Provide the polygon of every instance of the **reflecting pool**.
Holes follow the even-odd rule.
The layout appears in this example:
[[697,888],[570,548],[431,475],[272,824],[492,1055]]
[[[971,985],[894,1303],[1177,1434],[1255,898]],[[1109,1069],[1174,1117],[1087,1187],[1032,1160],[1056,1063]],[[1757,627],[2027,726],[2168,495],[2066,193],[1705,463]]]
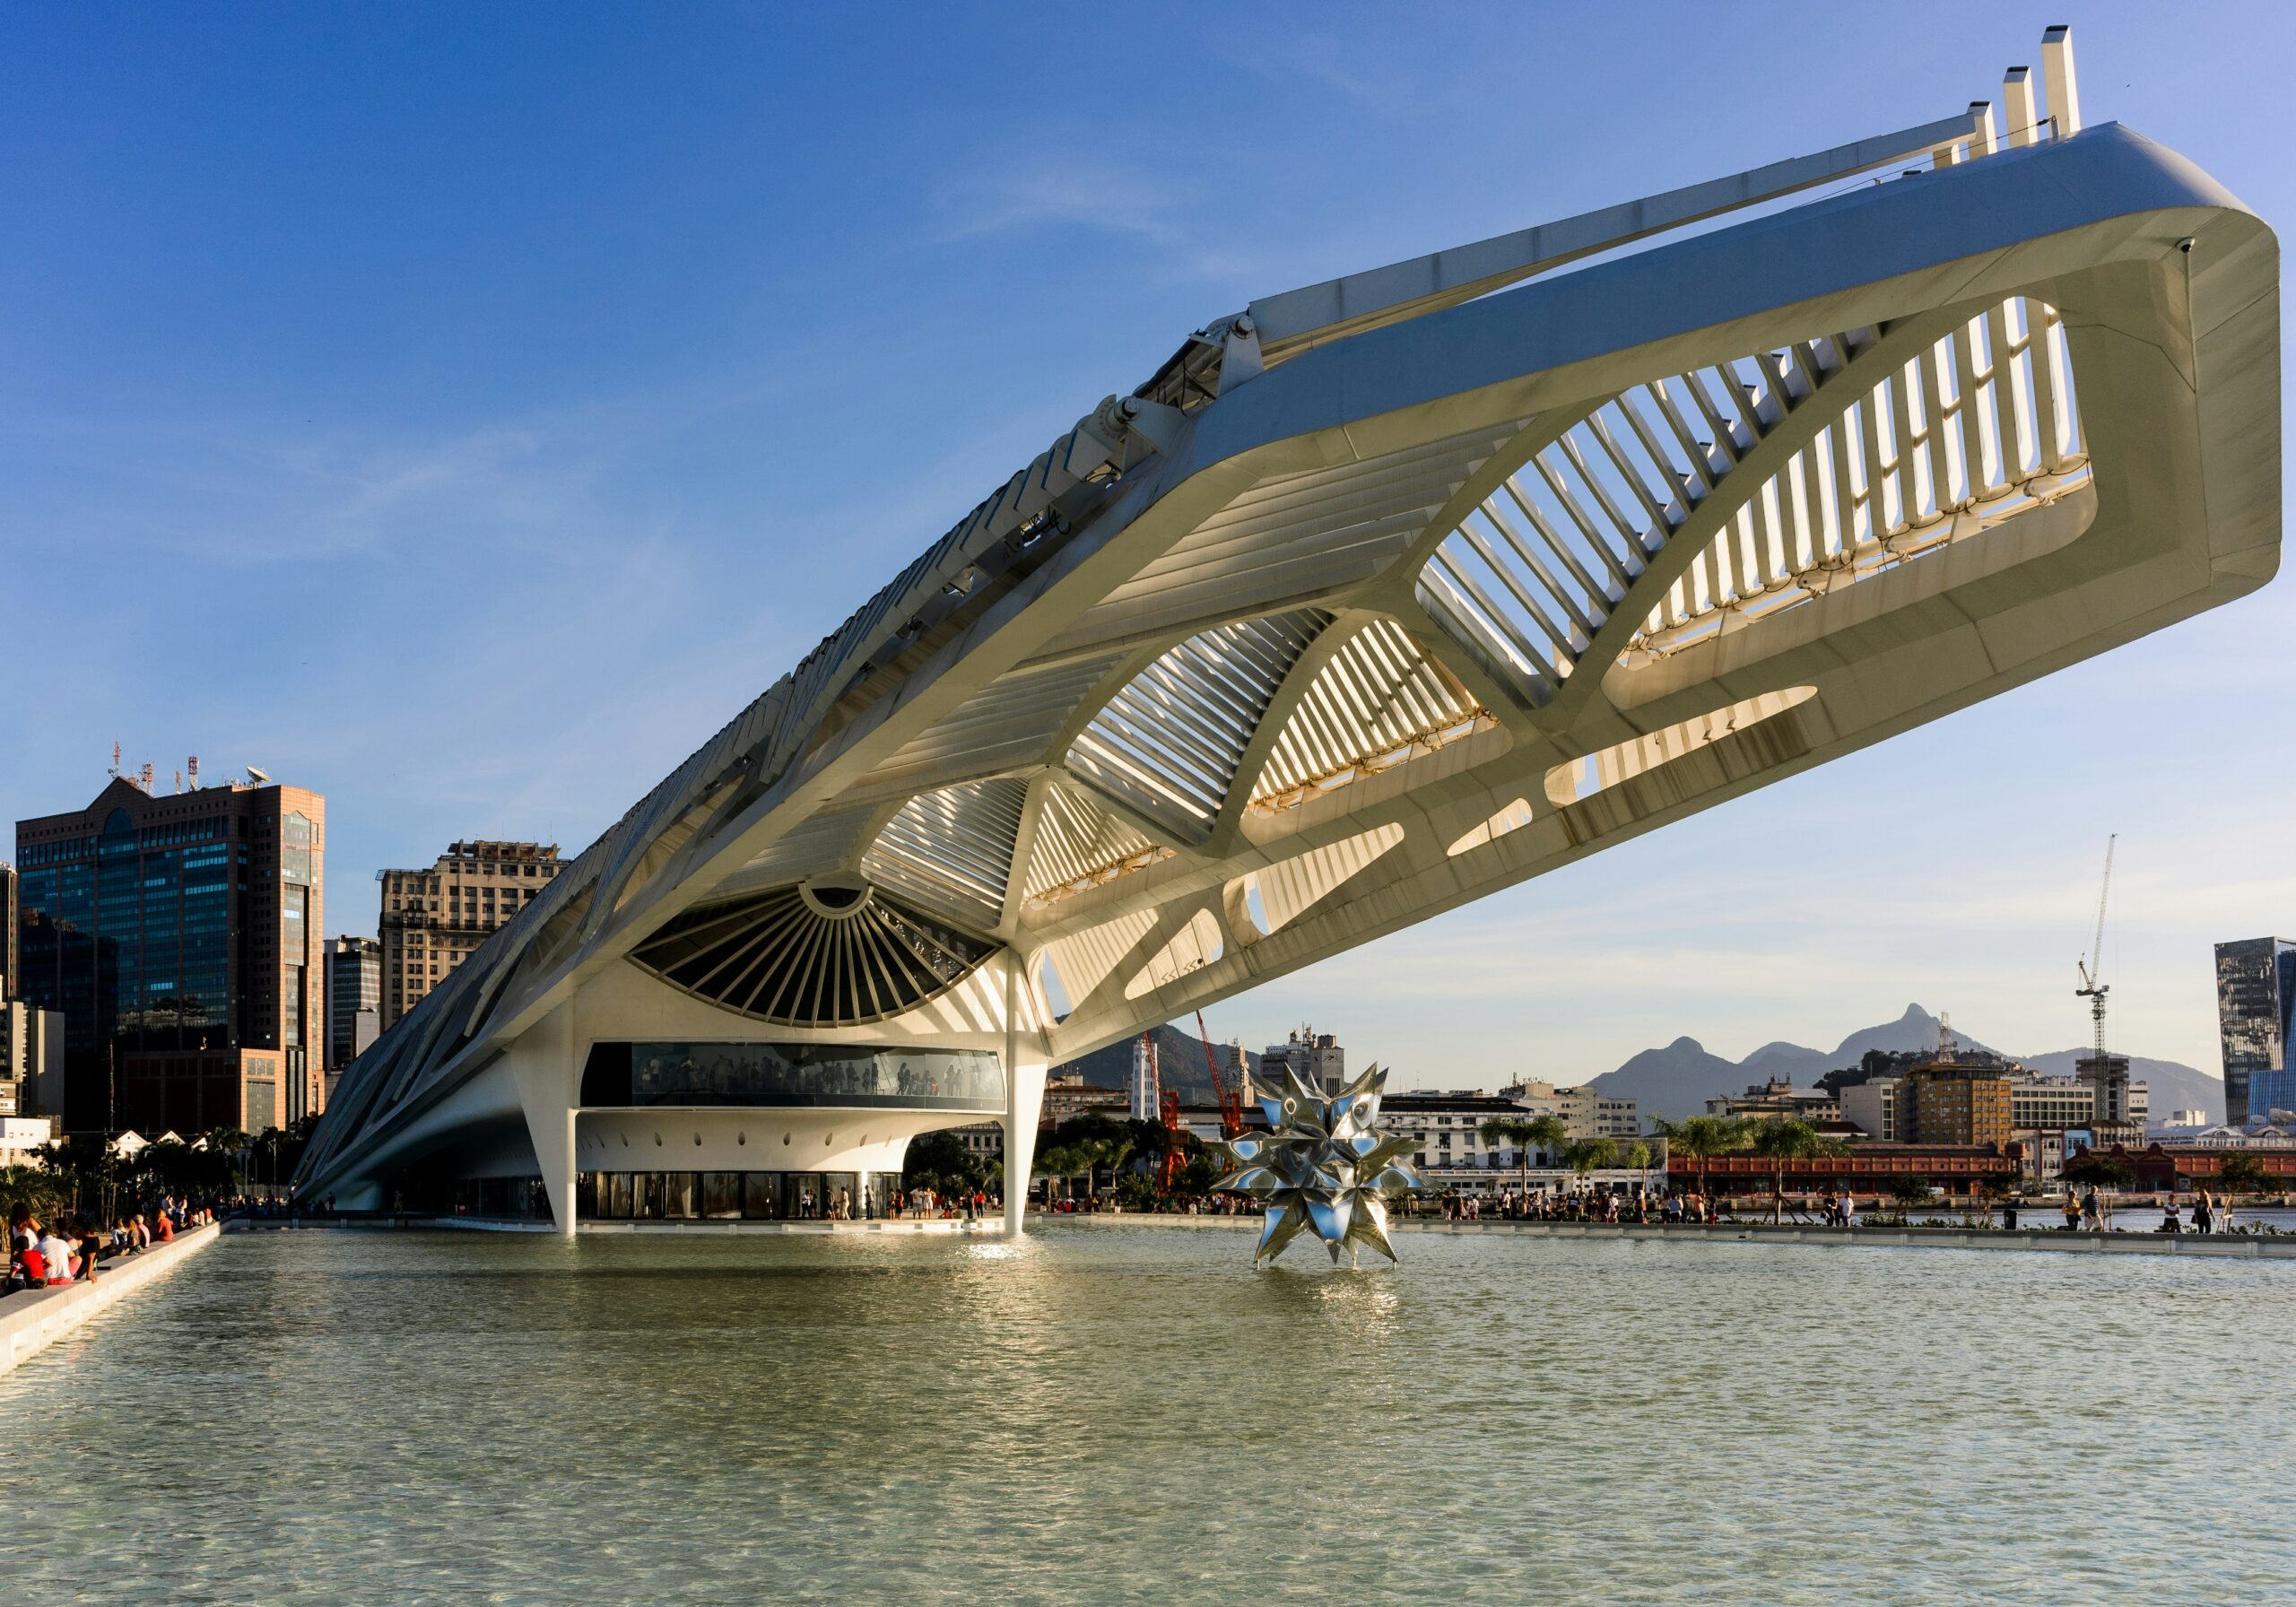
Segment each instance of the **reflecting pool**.
[[16,1528],[0,1597],[36,1603],[1101,1602],[1845,1603],[2283,1600],[2296,1533],[2296,1265],[2032,1254],[1404,1235],[1400,1271],[1336,1273],[1301,1256],[1256,1276],[1242,1231],[1145,1224],[1048,1224],[1030,1238],[598,1237],[317,1231],[232,1235],[0,1382]]

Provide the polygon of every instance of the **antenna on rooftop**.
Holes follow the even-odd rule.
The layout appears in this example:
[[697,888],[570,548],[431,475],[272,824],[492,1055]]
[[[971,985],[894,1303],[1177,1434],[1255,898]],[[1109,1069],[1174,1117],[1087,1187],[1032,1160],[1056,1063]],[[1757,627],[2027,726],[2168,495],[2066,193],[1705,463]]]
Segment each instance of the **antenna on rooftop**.
[[188,757],[187,763],[190,784],[193,790],[199,790],[199,758],[195,754]]
[[267,771],[253,765],[248,765],[246,770],[254,785],[259,787],[270,785],[272,778]]
[[108,774],[116,778],[121,776],[121,745],[116,740],[112,747],[112,761]]

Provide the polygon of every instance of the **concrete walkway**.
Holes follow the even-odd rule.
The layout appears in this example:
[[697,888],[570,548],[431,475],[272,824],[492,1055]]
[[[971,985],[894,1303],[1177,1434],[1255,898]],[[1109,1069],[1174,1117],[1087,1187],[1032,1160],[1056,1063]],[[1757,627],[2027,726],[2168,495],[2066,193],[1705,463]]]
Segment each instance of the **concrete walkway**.
[[5,1373],[87,1321],[116,1301],[164,1274],[216,1239],[221,1228],[213,1223],[183,1232],[165,1245],[156,1245],[133,1255],[103,1263],[96,1278],[57,1288],[22,1291],[0,1299],[0,1373]]
[[[1849,1229],[1805,1225],[1740,1222],[1687,1226],[1613,1224],[1533,1220],[1451,1221],[1439,1219],[1390,1217],[1390,1229],[1398,1231],[1560,1238],[1619,1238],[1769,1242],[1835,1246],[1940,1247],[2092,1254],[2141,1254],[2221,1258],[2296,1259],[2296,1236],[2208,1236],[2138,1232],[2069,1233],[2060,1229],[2014,1229],[1875,1226]],[[1255,1216],[1190,1216],[1122,1213],[1067,1214],[1031,1212],[1030,1225],[1142,1224],[1258,1229],[1261,1219]]]
[[[577,1224],[580,1234],[714,1234],[1002,1233],[1001,1211],[969,1221],[963,1219],[823,1220],[679,1219],[635,1220],[584,1219]],[[396,1213],[386,1216],[350,1219],[282,1219],[235,1220],[226,1225],[233,1231],[378,1231],[402,1229],[439,1229],[555,1235],[556,1225],[544,1220]]]

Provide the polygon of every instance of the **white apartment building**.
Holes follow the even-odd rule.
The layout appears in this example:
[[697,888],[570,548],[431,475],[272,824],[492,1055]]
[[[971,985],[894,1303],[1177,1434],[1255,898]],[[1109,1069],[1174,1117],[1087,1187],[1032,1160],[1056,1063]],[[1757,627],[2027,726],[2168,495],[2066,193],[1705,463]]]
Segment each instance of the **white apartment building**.
[[[1481,1194],[1519,1186],[1526,1169],[1521,1147],[1507,1141],[1484,1139],[1482,1125],[1494,1117],[1525,1119],[1552,1113],[1572,1124],[1552,1094],[1586,1092],[1582,1090],[1552,1090],[1544,1096],[1512,1087],[1495,1096],[1477,1090],[1387,1095],[1382,1103],[1382,1122],[1389,1132],[1413,1140],[1413,1161],[1432,1187]],[[1631,1126],[1622,1132],[1570,1131],[1570,1139],[1608,1137],[1618,1145],[1617,1164],[1591,1174],[1596,1185],[1636,1182],[1644,1173],[1627,1164],[1628,1146],[1639,1138]],[[1578,1175],[1564,1168],[1561,1153],[1535,1146],[1529,1156],[1528,1179],[1534,1190],[1577,1184]],[[1580,1122],[1588,1126],[1606,1118],[1615,1126],[1622,1118],[1617,1110],[1604,1113],[1598,1098],[1571,1102]],[[1665,1151],[1662,1141],[1650,1138],[1650,1182],[1663,1179]],[[1622,1119],[1633,1122],[1632,1100],[1623,1101],[1628,1109]]]
[[1870,1138],[1885,1142],[1899,1142],[1902,1136],[1900,1127],[1900,1091],[1903,1079],[1896,1077],[1878,1077],[1840,1090],[1840,1108],[1843,1117],[1864,1131]]
[[1570,1138],[1578,1139],[1605,1137],[1629,1141],[1642,1135],[1637,1099],[1601,1093],[1590,1085],[1560,1087],[1544,1081],[1524,1080],[1500,1090],[1500,1098],[1511,1100],[1533,1114],[1554,1114],[1564,1121]]
[[1345,1082],[1344,1051],[1334,1034],[1315,1032],[1311,1026],[1304,1026],[1290,1033],[1286,1043],[1269,1046],[1262,1054],[1260,1077],[1266,1086],[1280,1086],[1283,1068],[1288,1065],[1310,1087],[1335,1093]]

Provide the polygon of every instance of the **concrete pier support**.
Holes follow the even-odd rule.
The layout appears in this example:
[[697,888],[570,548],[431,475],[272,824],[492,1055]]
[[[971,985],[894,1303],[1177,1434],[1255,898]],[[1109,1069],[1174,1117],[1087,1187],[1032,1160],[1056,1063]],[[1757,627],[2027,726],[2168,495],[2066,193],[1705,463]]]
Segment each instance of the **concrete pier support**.
[[570,1006],[561,1005],[511,1046],[508,1058],[558,1232],[570,1237],[578,1230],[575,1190],[576,1123],[578,1101]]
[[1048,1068],[1041,1055],[1006,1064],[1008,1109],[1003,1120],[1004,1134],[1004,1212],[1006,1231],[1017,1235],[1025,1231],[1023,1216]]
[[1003,1121],[1004,1134],[1004,1224],[1007,1233],[1016,1237],[1025,1232],[1024,1213],[1049,1063],[1042,1047],[1042,1035],[1033,1028],[1033,1012],[1025,1009],[1032,998],[1018,956],[1006,952],[1004,996],[1005,1043],[1003,1059],[1008,1105]]

